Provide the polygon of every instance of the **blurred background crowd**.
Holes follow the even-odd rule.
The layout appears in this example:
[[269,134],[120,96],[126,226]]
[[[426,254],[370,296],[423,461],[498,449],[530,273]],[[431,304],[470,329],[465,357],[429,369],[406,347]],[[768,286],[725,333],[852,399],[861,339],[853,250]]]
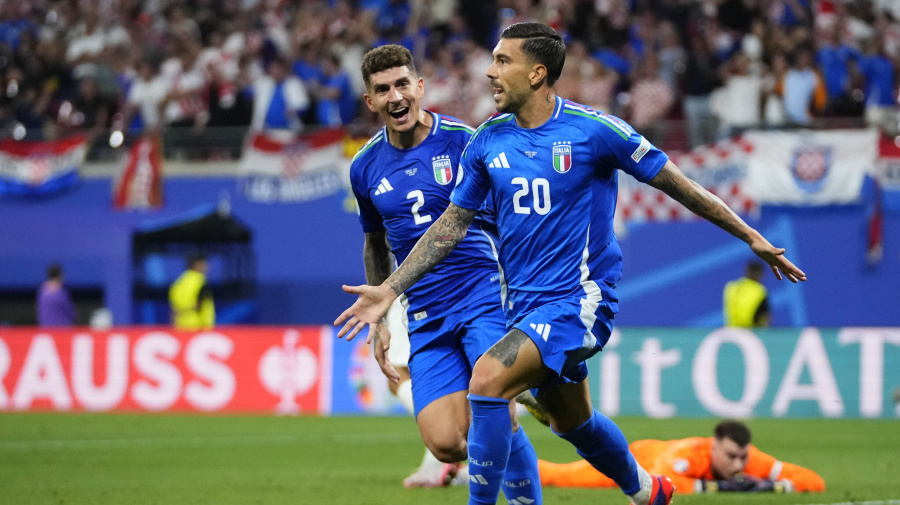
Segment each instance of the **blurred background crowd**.
[[281,129],[300,130],[324,126],[346,126],[364,135],[379,123],[361,99],[365,89],[358,70],[366,50],[384,43],[398,43],[412,50],[426,84],[425,106],[477,126],[495,111],[484,75],[500,30],[517,21],[541,21],[563,33],[568,46],[567,63],[556,89],[561,96],[625,118],[663,149],[682,149],[710,143],[749,128],[784,127],[876,126],[891,134],[897,134],[897,70],[900,63],[900,0],[336,0],[314,1],[268,0],[2,0],[0,7],[0,138],[43,140],[61,138],[79,131],[89,133],[95,145],[114,146],[144,131],[162,131],[167,157],[235,158],[248,130]]

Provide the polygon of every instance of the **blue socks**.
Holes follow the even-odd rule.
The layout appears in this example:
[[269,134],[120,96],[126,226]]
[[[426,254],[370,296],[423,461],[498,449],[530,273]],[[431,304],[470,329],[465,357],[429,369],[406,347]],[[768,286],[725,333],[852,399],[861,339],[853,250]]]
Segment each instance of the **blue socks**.
[[512,433],[508,400],[468,394],[472,410],[472,422],[468,436],[470,505],[496,505],[501,487],[509,503],[515,505],[542,505],[540,480],[537,464],[537,455],[522,427],[516,433]]
[[641,489],[637,463],[629,449],[625,436],[616,424],[595,409],[591,418],[579,427],[566,433],[557,435],[573,444],[576,448],[579,455],[587,461],[595,468],[616,482],[626,495],[633,495]]
[[509,503],[513,505],[542,505],[542,493],[536,453],[521,425],[518,430],[512,434],[510,453],[506,470],[503,480],[502,488],[504,495]]
[[509,458],[512,435],[508,400],[469,394],[472,413],[472,423],[468,434],[469,478],[469,505],[496,505]]

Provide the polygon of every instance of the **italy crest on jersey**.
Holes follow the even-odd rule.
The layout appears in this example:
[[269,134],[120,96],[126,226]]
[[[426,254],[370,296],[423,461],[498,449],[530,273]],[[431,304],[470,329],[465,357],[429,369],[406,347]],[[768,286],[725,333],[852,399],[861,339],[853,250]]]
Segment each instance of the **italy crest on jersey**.
[[433,157],[433,167],[435,179],[440,185],[447,185],[452,179],[453,174],[452,165],[449,155],[443,155],[441,156]]
[[560,142],[554,143],[553,150],[553,161],[555,170],[560,173],[565,173],[571,169],[572,165],[572,157],[571,142]]

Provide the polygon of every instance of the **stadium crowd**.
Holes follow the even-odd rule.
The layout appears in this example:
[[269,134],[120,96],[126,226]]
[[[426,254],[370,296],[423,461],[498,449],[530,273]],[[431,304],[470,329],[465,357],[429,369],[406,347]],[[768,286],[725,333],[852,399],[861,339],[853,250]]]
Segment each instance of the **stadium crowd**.
[[[210,131],[233,131],[239,140],[248,129],[300,129],[305,127],[355,125],[364,133],[379,122],[362,104],[363,85],[358,68],[367,49],[387,43],[398,43],[413,51],[428,90],[424,106],[477,125],[495,111],[484,73],[500,30],[517,21],[541,21],[566,36],[568,59],[557,89],[561,96],[623,117],[662,147],[674,147],[673,138],[694,147],[749,128],[831,124],[876,125],[891,133],[897,133],[897,70],[900,63],[900,2],[885,0],[363,0],[292,1],[288,0],[1,0],[0,9],[0,138],[49,139],[84,131],[106,143],[109,130],[135,134],[148,129],[179,133],[166,135],[167,150],[207,144],[211,148],[186,151],[203,157],[235,154],[209,143]],[[685,128],[671,128],[665,119],[685,120]]]

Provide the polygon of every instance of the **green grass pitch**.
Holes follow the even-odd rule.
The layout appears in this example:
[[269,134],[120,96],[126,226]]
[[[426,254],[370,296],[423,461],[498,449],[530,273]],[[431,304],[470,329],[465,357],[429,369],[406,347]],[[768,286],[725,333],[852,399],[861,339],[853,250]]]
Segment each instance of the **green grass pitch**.
[[[406,490],[400,481],[419,464],[423,449],[413,420],[400,417],[252,417],[96,414],[0,414],[0,503],[14,505],[146,504],[175,505],[186,504],[373,505],[465,504],[468,495],[465,488]],[[897,472],[900,465],[900,422],[894,420],[750,419],[756,446],[778,458],[812,468],[824,478],[829,488],[825,494],[739,494],[677,497],[676,504],[824,504],[871,500],[900,500]],[[630,440],[645,438],[671,439],[710,433],[714,419],[670,419],[618,418],[618,422]],[[615,490],[545,489],[545,504],[628,504],[626,497]],[[576,460],[573,448],[530,418],[522,420],[540,457],[558,462]]]

